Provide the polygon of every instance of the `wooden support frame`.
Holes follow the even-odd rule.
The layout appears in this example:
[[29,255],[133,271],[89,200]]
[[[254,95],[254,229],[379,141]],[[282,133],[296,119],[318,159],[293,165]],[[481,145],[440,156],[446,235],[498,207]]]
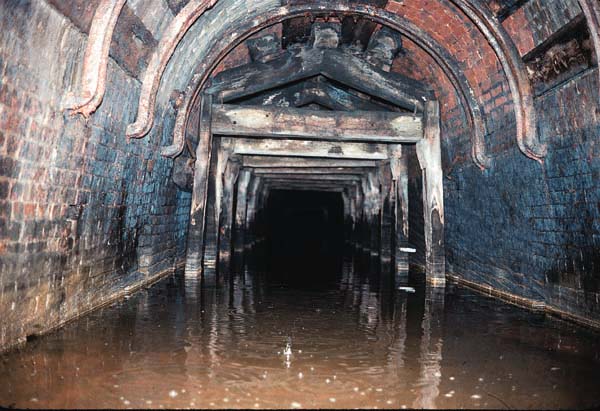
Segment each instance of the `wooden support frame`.
[[[385,264],[391,260],[391,242],[394,241],[397,255],[400,236],[407,234],[407,197],[405,181],[401,181],[400,173],[406,176],[406,163],[402,161],[400,144],[381,144],[360,142],[328,141],[322,125],[317,130],[317,120],[308,127],[301,121],[298,129],[293,129],[295,123],[284,116],[291,115],[297,119],[317,114],[332,115],[326,112],[316,112],[311,110],[234,106],[233,110],[241,110],[245,119],[240,122],[259,138],[237,137],[221,137],[215,168],[215,199],[224,199],[215,203],[215,227],[219,259],[228,260],[231,249],[231,228],[233,217],[233,182],[230,177],[228,160],[232,155],[244,158],[237,166],[235,179],[240,167],[252,162],[257,167],[246,173],[248,192],[239,196],[245,204],[242,218],[245,217],[244,234],[253,231],[260,206],[271,189],[346,190],[354,185],[362,187],[362,201],[354,203],[353,226],[361,219],[364,239],[364,248],[369,250],[372,257],[380,257]],[[425,221],[426,255],[426,273],[428,282],[437,285],[445,282],[445,263],[443,239],[443,195],[441,161],[439,106],[434,100],[425,104],[424,126],[420,117],[385,111],[383,118],[406,119],[419,123],[418,131],[425,134],[403,142],[416,143],[419,162],[423,172],[423,194]],[[202,253],[204,238],[206,219],[206,198],[202,201],[197,197],[203,192],[206,197],[207,174],[213,134],[221,133],[224,115],[230,127],[239,125],[239,117],[230,118],[226,105],[214,105],[209,94],[202,99],[200,127],[201,134],[196,154],[196,174],[194,178],[192,222],[198,223],[193,217],[204,218],[200,228],[190,226],[187,271],[199,272]],[[361,112],[360,117],[366,113],[367,118],[358,118],[357,113],[332,113],[337,121],[348,122],[349,118],[375,125],[374,116],[380,119],[382,112]],[[285,135],[272,138],[269,129],[286,124],[294,130],[281,131]],[[295,160],[294,167],[285,167],[278,156]],[[320,141],[311,141],[301,137],[310,133],[319,133],[316,138]],[[332,168],[328,158],[334,158],[338,165],[353,166]],[[395,222],[397,236],[392,240],[391,233]],[[374,134],[386,128],[379,122]],[[283,120],[278,120],[274,112],[284,113]],[[350,213],[352,202],[346,202],[346,212]],[[400,215],[401,222],[391,220],[394,215]],[[266,128],[261,115],[269,119]],[[251,246],[255,241],[251,236],[247,245]],[[336,122],[338,139],[341,128]],[[356,210],[359,203],[363,209],[360,213]],[[234,136],[240,130],[232,130]],[[371,167],[358,167],[367,164]]]

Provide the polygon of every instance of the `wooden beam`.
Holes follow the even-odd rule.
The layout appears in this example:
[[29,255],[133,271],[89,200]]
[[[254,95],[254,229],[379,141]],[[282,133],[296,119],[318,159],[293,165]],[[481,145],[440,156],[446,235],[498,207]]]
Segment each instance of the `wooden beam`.
[[280,57],[264,63],[255,62],[223,71],[213,79],[206,92],[217,95],[217,100],[229,102],[261,92],[315,76],[319,74],[370,95],[380,98],[405,109],[423,111],[423,100],[430,100],[434,97],[433,92],[420,82],[397,73],[387,72],[360,58],[338,49],[317,49],[304,48],[291,52],[287,52]]
[[316,103],[326,107],[332,110],[352,111],[356,110],[371,111],[396,111],[400,110],[397,106],[373,99],[366,94],[350,90],[345,90],[335,85],[328,79],[320,75],[300,82],[293,83],[283,87],[269,90],[238,100],[238,104],[247,105],[272,105],[284,107],[300,107],[312,103]]
[[257,175],[283,174],[302,175],[306,174],[321,175],[345,175],[349,174],[360,175],[368,171],[371,168],[358,168],[338,167],[334,168],[324,167],[312,168],[277,167],[273,168],[258,168],[253,171]]
[[327,141],[393,143],[415,143],[423,138],[422,120],[420,116],[406,113],[392,112],[358,111],[351,112],[335,111],[319,111],[304,109],[264,106],[214,105],[213,109],[212,128],[214,134],[228,136],[244,136],[270,138],[296,138]]
[[342,159],[338,160],[326,159],[306,159],[294,157],[277,157],[255,156],[243,156],[242,158],[243,166],[251,168],[276,168],[280,167],[289,168],[307,168],[330,167],[362,167],[360,168],[374,167],[378,167],[378,161],[368,160],[346,160]]
[[238,138],[234,140],[234,154],[242,155],[277,156],[309,158],[323,158],[342,159],[365,160],[384,160],[388,158],[388,153],[385,145],[369,143],[345,143],[341,144],[331,142],[299,140],[265,139]]
[[293,173],[289,174],[281,173],[274,173],[272,174],[260,174],[266,181],[273,180],[300,181],[315,181],[319,182],[328,181],[359,181],[363,177],[358,174],[325,175],[313,174],[305,174]]

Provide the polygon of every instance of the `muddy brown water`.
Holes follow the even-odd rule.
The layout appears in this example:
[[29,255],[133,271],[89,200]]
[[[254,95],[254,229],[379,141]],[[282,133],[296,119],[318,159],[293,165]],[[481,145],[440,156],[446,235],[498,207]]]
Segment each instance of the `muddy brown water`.
[[[346,261],[341,275],[319,286],[301,286],[247,271],[233,275],[219,286],[177,273],[127,299],[95,312],[0,358],[0,406],[36,408],[435,408],[468,408],[519,409],[586,408],[600,405],[600,338],[596,332],[524,310],[451,284],[443,290],[429,288],[417,282],[414,293],[388,286],[379,276],[365,274]],[[285,354],[288,343],[291,354]]]

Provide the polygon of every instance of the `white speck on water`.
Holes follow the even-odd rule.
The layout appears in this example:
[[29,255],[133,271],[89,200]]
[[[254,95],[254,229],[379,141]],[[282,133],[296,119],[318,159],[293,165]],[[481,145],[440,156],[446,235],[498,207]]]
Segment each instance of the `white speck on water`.
[[361,392],[360,393],[361,396],[365,396],[365,392],[363,391]]
[[335,403],[336,401],[336,399],[332,397],[330,398],[329,399],[330,402]]
[[260,406],[260,404],[259,403],[255,403],[254,406],[254,408],[259,408]]
[[301,379],[303,378],[303,373],[301,372],[299,373],[298,374],[298,378]]
[[314,367],[310,367],[310,370],[313,371],[314,371]]
[[298,353],[301,354],[302,352],[302,350],[298,350]]
[[119,385],[118,384],[114,384],[113,387],[115,388],[119,388]]
[[215,404],[216,403],[212,402],[208,404],[211,406],[215,406]]
[[448,378],[450,379],[449,380],[453,381],[456,379],[454,378],[456,377],[452,376]]
[[407,408],[406,405],[401,405],[402,410],[403,409],[406,409]]
[[152,401],[150,400],[146,400],[146,404],[151,405],[152,403]]
[[38,399],[34,397],[29,400],[32,402],[38,402]]
[[478,379],[479,382],[483,382],[485,380],[481,377],[479,378]]
[[470,398],[475,399],[481,399],[481,395],[475,394],[470,396],[472,397]]
[[355,387],[352,389],[356,392],[360,391],[359,390],[359,387]]
[[302,408],[302,405],[300,403],[296,402],[292,402],[291,404],[291,408]]
[[560,367],[553,367],[552,366],[551,371],[556,371],[560,370]]
[[328,385],[331,381],[328,377],[325,381]]
[[168,394],[171,398],[175,398],[178,394],[177,391],[173,390],[170,390]]
[[333,380],[336,380],[337,378],[337,377],[335,374],[333,377]]
[[122,401],[124,400],[124,397],[122,396],[118,398]]
[[225,403],[229,402],[229,398],[225,397],[224,399],[223,397],[223,402],[227,402]]
[[500,355],[499,358],[501,360],[503,360],[503,355]]
[[[181,389],[180,391],[181,393],[185,393],[187,391],[185,389]],[[228,390],[227,388],[226,390]]]
[[378,392],[382,392],[384,390],[381,388],[376,388],[377,393]]
[[392,400],[388,400],[385,402],[389,405],[390,405],[394,402]]
[[123,403],[125,405],[130,405],[130,401],[126,400],[124,400]]

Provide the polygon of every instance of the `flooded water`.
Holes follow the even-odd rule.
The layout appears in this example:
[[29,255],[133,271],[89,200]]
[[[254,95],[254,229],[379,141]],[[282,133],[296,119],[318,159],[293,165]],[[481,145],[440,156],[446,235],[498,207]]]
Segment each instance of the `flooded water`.
[[0,358],[0,406],[39,408],[374,408],[583,408],[600,404],[600,335],[572,325],[523,310],[450,284],[445,290],[432,289],[419,282],[407,284],[415,289],[400,290],[346,258],[341,268],[334,264],[327,269],[338,272],[327,277],[298,265],[284,274],[285,267],[271,266],[271,271],[247,270],[213,282],[186,277],[179,272],[121,302],[93,313]]

